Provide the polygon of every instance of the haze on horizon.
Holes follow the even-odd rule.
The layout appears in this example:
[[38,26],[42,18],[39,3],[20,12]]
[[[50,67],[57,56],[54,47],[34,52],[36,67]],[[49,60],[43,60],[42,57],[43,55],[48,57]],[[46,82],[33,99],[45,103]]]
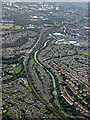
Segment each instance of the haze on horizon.
[[6,1],[11,2],[11,1],[14,2],[89,2],[90,0],[0,0],[2,2],[8,2]]

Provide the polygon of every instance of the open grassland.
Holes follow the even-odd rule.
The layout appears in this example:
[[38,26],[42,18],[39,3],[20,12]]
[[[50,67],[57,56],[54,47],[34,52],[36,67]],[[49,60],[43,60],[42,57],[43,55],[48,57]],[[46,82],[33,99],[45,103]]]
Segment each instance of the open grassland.
[[87,55],[90,56],[90,49],[82,52],[83,55]]
[[21,29],[21,26],[15,26],[15,30],[20,29]]
[[16,74],[20,72],[22,68],[22,66],[20,64],[18,67],[17,65],[14,69],[14,70]]
[[0,27],[1,26],[4,24],[0,23]]
[[45,27],[51,26],[55,26],[52,24],[44,24]]
[[10,24],[6,25],[0,24],[0,28],[4,29],[8,29],[12,28],[16,30],[21,29],[22,26],[15,26],[14,28],[13,24]]
[[45,27],[50,27],[54,26],[59,27],[61,25],[58,23],[54,22],[51,24],[44,24]]
[[9,73],[12,74],[14,73],[14,70],[10,70]]
[[5,29],[9,29],[13,27],[11,26],[0,26],[0,28]]
[[13,24],[3,25],[5,24],[0,23],[0,28],[5,29],[9,29],[13,27]]

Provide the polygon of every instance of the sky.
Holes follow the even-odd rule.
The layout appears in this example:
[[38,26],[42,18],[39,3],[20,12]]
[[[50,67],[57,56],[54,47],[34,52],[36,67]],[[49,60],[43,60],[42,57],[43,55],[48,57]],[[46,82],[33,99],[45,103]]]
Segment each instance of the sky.
[[19,2],[89,2],[90,0],[0,0],[2,2],[12,2],[10,1]]

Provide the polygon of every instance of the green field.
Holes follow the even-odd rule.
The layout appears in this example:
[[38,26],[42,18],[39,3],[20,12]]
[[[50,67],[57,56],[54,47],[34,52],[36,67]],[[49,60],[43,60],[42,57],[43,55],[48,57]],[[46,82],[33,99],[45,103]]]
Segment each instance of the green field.
[[12,74],[14,73],[14,70],[12,70],[10,71],[8,72]]
[[64,49],[60,49],[65,52],[67,50]]
[[4,29],[8,29],[13,27],[13,24],[3,25],[5,24],[0,23],[0,28]]
[[53,22],[55,26],[59,27],[61,25],[59,23],[55,22]]
[[17,65],[14,69],[14,70],[16,74],[20,72],[22,68],[22,66],[20,64],[18,67]]
[[32,21],[40,21],[37,19],[29,19]]
[[44,26],[47,26],[45,27],[50,26],[55,26],[52,24],[44,24]]
[[13,24],[8,24],[11,26],[13,26]]
[[4,24],[0,23],[0,27],[1,26]]
[[85,55],[90,56],[90,48],[89,50],[83,51],[82,54]]
[[21,29],[21,26],[15,26],[15,30],[20,29]]
[[54,26],[59,27],[61,25],[55,22],[52,24],[44,24],[45,27],[50,27]]
[[90,18],[86,17],[81,17],[79,18],[89,19],[90,19]]
[[32,60],[32,65],[35,65],[33,64],[37,65],[37,64],[34,60],[33,58]]
[[22,68],[22,66],[20,65],[17,66],[13,68],[14,69],[7,71],[11,74],[15,74],[16,72],[16,74],[20,72]]

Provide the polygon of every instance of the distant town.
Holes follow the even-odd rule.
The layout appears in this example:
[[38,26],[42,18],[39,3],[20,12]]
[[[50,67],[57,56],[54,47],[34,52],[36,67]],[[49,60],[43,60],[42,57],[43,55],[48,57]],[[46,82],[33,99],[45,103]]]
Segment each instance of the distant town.
[[89,74],[89,64],[90,50],[88,47],[88,32],[90,28],[88,25],[89,16],[88,18],[88,3],[80,2],[73,2],[68,3],[62,2],[2,2],[2,23],[1,21],[0,26],[2,37],[2,97],[2,119],[4,120],[25,119],[30,120],[35,118],[38,119],[45,119],[49,120],[53,119],[68,120],[89,120],[90,116],[90,112],[89,111],[90,107],[89,100],[90,91]]

